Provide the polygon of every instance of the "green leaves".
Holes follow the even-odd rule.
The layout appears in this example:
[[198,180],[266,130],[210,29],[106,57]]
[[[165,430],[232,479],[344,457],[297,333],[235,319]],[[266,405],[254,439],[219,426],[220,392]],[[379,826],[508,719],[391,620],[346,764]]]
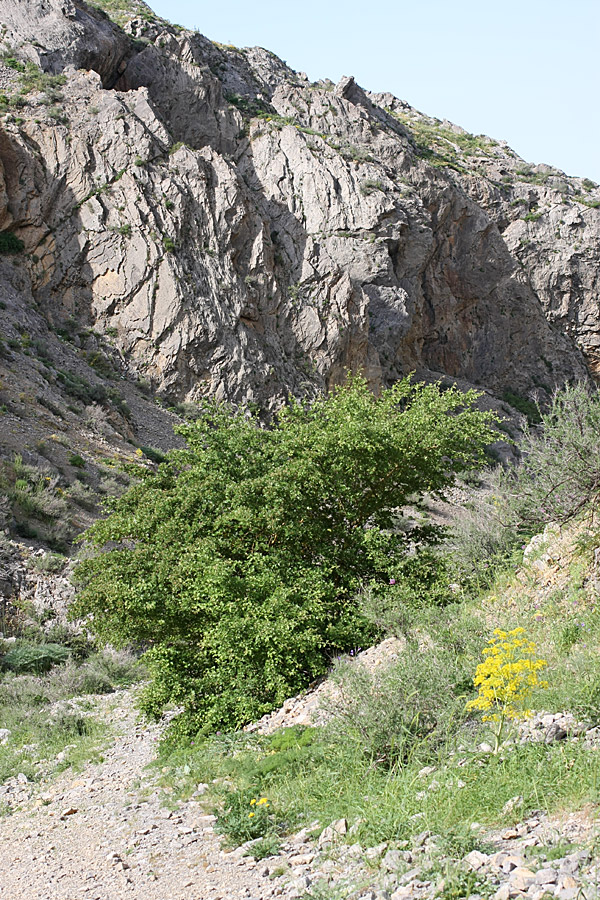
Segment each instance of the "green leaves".
[[156,711],[171,698],[185,705],[191,728],[238,726],[271,709],[325,671],[333,655],[373,638],[374,630],[360,615],[353,599],[364,584],[385,584],[406,550],[436,537],[426,530],[394,531],[395,511],[425,491],[442,494],[460,470],[476,465],[488,440],[490,415],[474,409],[475,395],[402,381],[376,399],[359,378],[310,405],[292,399],[268,428],[253,416],[209,402],[200,418],[179,428],[188,448],[169,453],[165,462],[115,503],[112,513],[87,532],[87,543],[93,554],[78,567],[83,586],[74,614],[92,616],[94,629],[113,643],[139,641],[150,645],[149,660],[155,680],[147,706]]

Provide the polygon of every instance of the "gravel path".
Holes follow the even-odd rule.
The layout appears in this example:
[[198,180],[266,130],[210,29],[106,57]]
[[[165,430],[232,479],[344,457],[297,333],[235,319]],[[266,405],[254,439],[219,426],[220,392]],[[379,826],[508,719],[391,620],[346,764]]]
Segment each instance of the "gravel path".
[[[157,770],[147,768],[154,757],[163,726],[138,723],[131,691],[97,699],[97,705],[112,725],[114,737],[101,762],[88,764],[79,776],[70,770],[35,787],[17,777],[11,780],[13,814],[0,820],[0,900],[267,900],[277,896],[285,900],[321,894],[320,885],[334,887],[334,895],[355,900],[431,900],[437,895],[438,879],[451,859],[440,856],[436,848],[440,837],[426,831],[409,841],[385,842],[369,849],[342,840],[349,826],[345,819],[330,824],[316,841],[306,829],[288,837],[277,856],[258,862],[246,855],[244,847],[225,853],[214,830],[214,817],[206,813],[198,799],[185,802],[173,811],[165,808],[166,788],[157,787]],[[596,813],[581,812],[553,819],[540,812],[512,828],[482,835],[496,852],[471,851],[459,862],[463,871],[473,871],[487,883],[486,893],[498,900],[521,897],[531,900],[600,900],[600,862],[593,839],[598,827]],[[564,847],[565,856],[524,857],[527,848]],[[430,766],[420,772],[425,785],[436,770]],[[294,722],[297,710],[288,711]],[[540,716],[540,727],[549,724]]]
[[283,893],[283,888],[258,872],[264,866],[234,852],[225,854],[213,829],[214,816],[206,815],[198,802],[190,801],[174,812],[165,809],[152,772],[145,771],[155,752],[161,726],[138,723],[130,694],[122,692],[110,714],[116,734],[101,763],[90,763],[79,776],[69,772],[41,787],[39,795],[0,822],[0,897],[4,900],[119,900],[124,897],[139,900],[217,900],[221,898],[266,898]]

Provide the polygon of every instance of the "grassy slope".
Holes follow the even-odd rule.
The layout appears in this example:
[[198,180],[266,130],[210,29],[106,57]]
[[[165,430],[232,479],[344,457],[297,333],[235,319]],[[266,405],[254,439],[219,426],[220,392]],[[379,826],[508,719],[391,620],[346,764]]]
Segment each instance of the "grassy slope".
[[[426,829],[445,836],[459,854],[473,847],[472,822],[491,827],[514,823],[535,809],[553,813],[597,807],[600,800],[599,752],[573,740],[559,743],[515,745],[495,756],[477,749],[486,738],[486,727],[475,717],[449,720],[445,738],[433,746],[430,740],[414,741],[404,762],[381,766],[352,728],[295,730],[266,737],[244,734],[220,736],[173,750],[165,746],[161,760],[167,785],[178,796],[190,796],[199,782],[212,783],[207,797],[223,811],[220,824],[234,844],[257,835],[247,820],[252,797],[268,796],[279,829],[284,832],[318,820],[323,826],[341,817],[360,824],[354,837],[367,847],[383,840],[409,838]],[[415,612],[407,632],[417,638],[401,663],[413,678],[421,678],[428,669],[414,665],[415,658],[427,656],[444,669],[451,654],[460,680],[467,684],[480,658],[481,648],[495,627],[511,629],[521,625],[536,643],[539,655],[546,659],[548,688],[538,690],[529,703],[534,709],[555,712],[571,710],[585,721],[600,720],[600,616],[596,607],[592,549],[586,545],[585,527],[550,534],[518,569],[502,573],[484,596],[444,610]],[[524,799],[512,812],[503,811],[507,801],[519,795]],[[439,713],[441,718],[457,712],[440,698]],[[390,711],[399,698],[390,695],[384,699]],[[435,767],[435,771],[423,774],[423,766]],[[426,690],[417,680],[416,690]]]

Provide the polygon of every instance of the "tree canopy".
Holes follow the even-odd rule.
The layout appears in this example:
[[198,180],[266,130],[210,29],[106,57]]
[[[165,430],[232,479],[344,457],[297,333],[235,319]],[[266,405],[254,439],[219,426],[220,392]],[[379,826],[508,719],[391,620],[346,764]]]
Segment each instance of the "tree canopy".
[[397,511],[424,493],[442,494],[453,483],[456,473],[480,464],[484,446],[490,442],[490,415],[475,408],[476,394],[402,380],[376,398],[359,377],[311,404],[292,400],[267,428],[254,416],[218,403],[207,403],[201,417],[176,429],[186,440],[186,449],[171,451],[154,472],[145,471],[124,496],[114,501],[109,515],[86,532],[88,557],[79,564],[80,591],[73,614],[90,617],[94,631],[114,644],[142,643],[153,679],[144,700],[147,711],[158,713],[168,701],[184,705],[187,728],[237,727],[269,711],[324,672],[333,656],[369,641],[371,626],[361,619],[355,597],[362,587],[388,584],[398,576],[407,554],[435,539],[435,529],[425,526],[400,531],[394,524]]

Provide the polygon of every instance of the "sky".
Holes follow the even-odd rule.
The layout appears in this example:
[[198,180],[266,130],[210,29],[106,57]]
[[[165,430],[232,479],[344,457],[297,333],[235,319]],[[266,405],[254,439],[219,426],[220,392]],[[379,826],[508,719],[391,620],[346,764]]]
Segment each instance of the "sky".
[[473,133],[504,140],[529,163],[548,163],[568,173],[600,181],[600,117],[599,113],[600,52],[600,0],[502,0],[501,4],[478,0],[334,0],[303,0],[294,4],[271,0],[200,2],[196,0],[148,0],[154,11],[172,22],[198,30],[212,40],[241,46],[263,46],[277,54],[296,70],[306,72],[311,80],[328,77],[337,82],[342,75],[353,75],[360,85],[371,91],[389,91],[430,116],[448,119]]

